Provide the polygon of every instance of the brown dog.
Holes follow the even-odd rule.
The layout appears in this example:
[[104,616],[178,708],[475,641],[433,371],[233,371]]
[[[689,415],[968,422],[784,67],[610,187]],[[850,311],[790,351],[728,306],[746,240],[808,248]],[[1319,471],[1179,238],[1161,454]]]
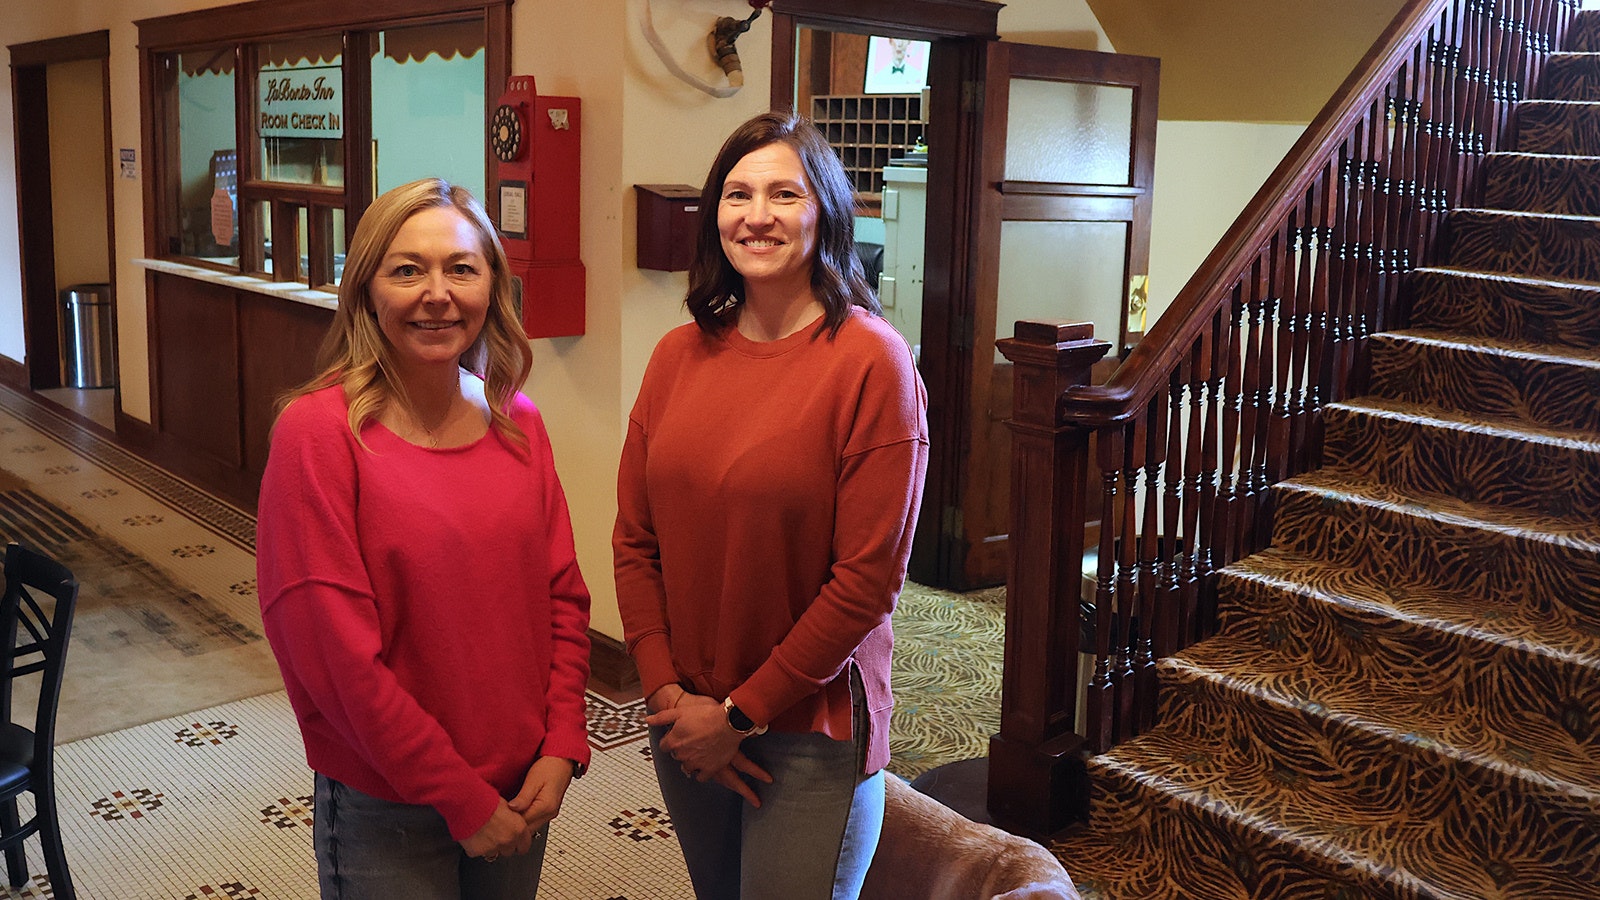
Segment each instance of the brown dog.
[[861,894],[861,900],[1082,900],[1072,881],[1057,859],[1039,843],[969,820],[891,774],[885,774],[886,805],[882,835]]

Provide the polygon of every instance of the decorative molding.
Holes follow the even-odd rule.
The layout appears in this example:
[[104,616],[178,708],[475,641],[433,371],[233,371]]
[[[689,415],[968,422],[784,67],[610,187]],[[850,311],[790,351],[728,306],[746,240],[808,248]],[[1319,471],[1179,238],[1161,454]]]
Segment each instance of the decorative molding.
[[640,687],[640,679],[636,668],[623,643],[590,628],[588,633],[591,643],[590,663],[591,679],[599,682],[607,688],[614,691],[634,690]]
[[15,67],[40,66],[64,62],[91,59],[105,59],[109,57],[109,33],[106,29],[72,36],[9,45],[11,65]]
[[16,361],[4,355],[0,355],[0,383],[13,388],[19,392],[29,392],[29,380],[27,368],[24,364]]
[[825,25],[836,30],[866,33],[887,29],[900,36],[928,38],[963,37],[997,38],[998,13],[1004,4],[982,0],[776,0],[771,7],[775,13],[793,17],[809,24]]
[[328,29],[366,28],[405,19],[475,12],[481,14],[493,8],[507,9],[514,0],[386,0],[382,3],[373,3],[368,0],[254,0],[248,2],[136,20],[132,23],[139,29],[140,48],[147,51],[174,49],[186,44],[209,43],[213,44],[257,40],[278,34],[305,34]]

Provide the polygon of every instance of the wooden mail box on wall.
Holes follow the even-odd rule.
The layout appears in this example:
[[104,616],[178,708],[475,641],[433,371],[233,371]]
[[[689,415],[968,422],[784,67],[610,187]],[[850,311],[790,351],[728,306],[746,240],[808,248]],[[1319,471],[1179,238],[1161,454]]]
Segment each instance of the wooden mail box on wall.
[[668,271],[686,271],[692,262],[701,219],[700,202],[700,189],[684,184],[636,184],[637,211],[636,260],[638,268]]

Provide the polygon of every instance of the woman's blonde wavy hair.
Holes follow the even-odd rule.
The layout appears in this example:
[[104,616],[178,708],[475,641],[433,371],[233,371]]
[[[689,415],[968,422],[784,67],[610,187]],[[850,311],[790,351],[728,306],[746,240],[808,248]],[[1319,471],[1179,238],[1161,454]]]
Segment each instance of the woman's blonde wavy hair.
[[453,208],[477,229],[493,276],[490,301],[482,332],[460,359],[460,365],[484,379],[494,429],[523,449],[528,446],[527,437],[508,414],[513,399],[531,371],[532,352],[515,307],[512,278],[507,259],[485,210],[467,189],[434,177],[399,186],[378,197],[362,216],[353,236],[339,290],[339,300],[333,323],[318,353],[318,375],[284,395],[278,405],[280,411],[296,398],[335,384],[342,385],[348,408],[349,427],[359,440],[362,427],[392,401],[410,408],[403,384],[393,376],[392,346],[381,330],[368,288],[397,233],[410,217],[428,208]]

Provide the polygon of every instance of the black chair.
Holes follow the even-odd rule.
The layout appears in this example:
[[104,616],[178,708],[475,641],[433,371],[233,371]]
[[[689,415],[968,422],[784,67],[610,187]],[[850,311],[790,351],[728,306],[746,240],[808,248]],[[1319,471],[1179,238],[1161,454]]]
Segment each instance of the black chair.
[[[53,757],[56,719],[65,658],[79,585],[70,571],[58,563],[17,543],[6,546],[3,599],[0,603],[0,847],[4,852],[10,885],[20,888],[28,878],[23,841],[38,833],[53,894],[56,900],[76,900],[63,849],[55,802]],[[33,730],[11,722],[12,691],[18,677],[40,672],[37,712]],[[35,816],[26,823],[19,822],[18,796],[31,791],[35,801]]]

